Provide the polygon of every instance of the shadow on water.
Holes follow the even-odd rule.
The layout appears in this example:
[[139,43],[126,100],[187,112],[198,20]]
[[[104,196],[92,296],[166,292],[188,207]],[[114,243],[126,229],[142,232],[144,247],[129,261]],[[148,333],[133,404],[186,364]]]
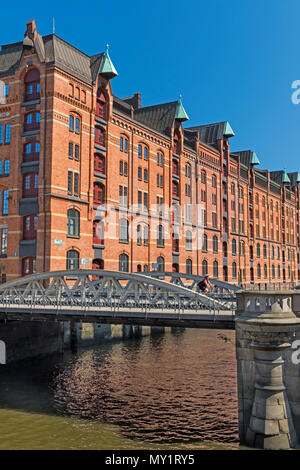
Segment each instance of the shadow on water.
[[81,419],[93,423],[107,423],[119,426],[121,434],[126,438],[155,443],[191,443],[195,441],[208,440],[223,443],[238,443],[238,433],[235,346],[234,341],[234,332],[226,332],[226,342],[218,330],[190,330],[182,332],[134,339],[116,343],[105,343],[100,346],[81,351],[75,355],[53,356],[41,359],[27,360],[0,368],[0,408],[5,409],[21,410],[27,412]]

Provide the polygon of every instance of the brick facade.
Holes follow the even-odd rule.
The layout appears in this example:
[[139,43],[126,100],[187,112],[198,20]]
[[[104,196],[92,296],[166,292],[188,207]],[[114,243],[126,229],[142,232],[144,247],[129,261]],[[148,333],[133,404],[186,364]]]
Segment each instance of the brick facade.
[[[291,283],[299,280],[299,173],[272,172],[256,169],[252,151],[230,152],[230,139],[234,134],[227,122],[189,128],[183,121],[187,120],[181,101],[143,108],[139,94],[121,100],[112,94],[111,80],[116,73],[107,70],[108,53],[89,57],[54,35],[40,37],[33,19],[27,25],[24,41],[3,47],[0,56],[0,158],[3,172],[0,177],[1,203],[1,266],[2,282],[33,272],[53,271],[74,267],[137,271],[151,270],[154,262],[166,271],[176,270],[201,275],[208,272],[210,276],[236,283]],[[114,209],[102,235],[100,228],[106,212],[98,210],[102,204]],[[184,224],[169,209],[178,204]],[[164,229],[163,241],[156,239],[160,224]],[[4,171],[5,161],[9,161],[9,171]],[[164,208],[156,207],[157,202],[164,203]],[[4,142],[10,128],[10,138]],[[179,230],[179,237],[172,237]]]

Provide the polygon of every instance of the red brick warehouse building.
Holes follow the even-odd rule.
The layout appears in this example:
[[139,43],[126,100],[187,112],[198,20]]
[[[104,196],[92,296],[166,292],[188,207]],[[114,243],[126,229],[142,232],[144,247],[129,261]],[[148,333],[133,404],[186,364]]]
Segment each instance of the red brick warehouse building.
[[[191,127],[181,124],[189,119],[180,100],[142,108],[140,93],[121,99],[112,94],[111,80],[117,74],[107,51],[90,57],[53,34],[41,37],[38,33],[33,19],[28,23],[23,41],[3,46],[0,55],[0,152],[1,230],[0,265],[3,282],[29,273],[83,267],[130,271],[152,270],[152,263],[157,263],[160,270],[185,272],[202,275],[208,272],[211,276],[237,283],[296,282],[299,278],[299,173],[272,172],[255,168],[260,163],[253,150],[230,152],[230,138],[235,135],[228,121]],[[106,227],[98,208],[106,204],[115,208],[115,219]],[[183,218],[185,222],[183,233],[178,236]],[[136,206],[139,216],[135,216],[132,206]],[[109,235],[106,228],[115,229]]]

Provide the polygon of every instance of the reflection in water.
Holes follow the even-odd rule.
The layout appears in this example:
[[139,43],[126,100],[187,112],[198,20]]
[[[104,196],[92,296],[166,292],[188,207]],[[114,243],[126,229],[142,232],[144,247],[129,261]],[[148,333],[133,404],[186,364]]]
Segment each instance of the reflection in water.
[[[94,442],[93,431],[99,440],[99,428],[115,425],[112,438],[116,439],[115,428],[119,431],[119,448],[133,448],[129,442],[159,443],[184,445],[190,442],[208,440],[225,443],[237,442],[238,435],[235,349],[233,332],[224,332],[229,341],[225,341],[216,330],[190,330],[182,332],[105,345],[81,352],[75,356],[65,356],[63,360],[46,359],[30,362],[16,373],[17,366],[7,366],[1,379],[6,385],[0,392],[0,407],[48,414],[47,425],[51,427],[50,420],[56,421],[57,430],[72,419],[85,424],[89,431],[90,446]],[[76,444],[71,448],[88,448],[86,433],[76,430]],[[33,428],[35,420],[29,421],[25,439],[35,439]],[[59,439],[59,433],[54,437],[44,436],[44,448],[55,448],[51,439]],[[10,441],[23,439],[15,425],[15,432]],[[0,424],[7,415],[0,408]],[[107,443],[110,430],[106,431],[105,438]],[[68,424],[70,433],[73,427]]]
[[183,334],[167,335],[140,341],[128,342],[118,345],[107,351],[95,350],[84,353],[66,368],[59,370],[54,382],[54,404],[59,413],[121,425],[123,434],[127,437],[164,442],[177,442],[206,439],[227,442],[237,441],[237,423],[236,364],[234,358],[234,341],[224,343],[213,330],[192,330]]

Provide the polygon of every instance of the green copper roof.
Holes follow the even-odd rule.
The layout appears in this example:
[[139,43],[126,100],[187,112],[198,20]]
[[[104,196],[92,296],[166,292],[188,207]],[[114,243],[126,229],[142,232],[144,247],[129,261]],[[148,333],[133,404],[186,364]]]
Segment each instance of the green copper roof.
[[113,78],[118,75],[118,74],[111,60],[108,52],[109,46],[107,43],[106,47],[106,51],[103,63],[102,64],[100,71],[100,74],[104,76],[109,79]]
[[228,121],[225,121],[224,124],[223,135],[229,137],[231,137],[235,135],[233,130],[232,129]]
[[181,98],[182,98],[180,94],[179,99],[176,114],[175,119],[176,119],[180,121],[184,121],[189,120],[189,118],[182,104]]
[[282,183],[290,183],[290,179],[287,174],[285,170],[284,169],[282,176]]
[[253,166],[254,165],[260,164],[260,162],[255,152],[252,151],[251,154],[251,158],[250,162]]

